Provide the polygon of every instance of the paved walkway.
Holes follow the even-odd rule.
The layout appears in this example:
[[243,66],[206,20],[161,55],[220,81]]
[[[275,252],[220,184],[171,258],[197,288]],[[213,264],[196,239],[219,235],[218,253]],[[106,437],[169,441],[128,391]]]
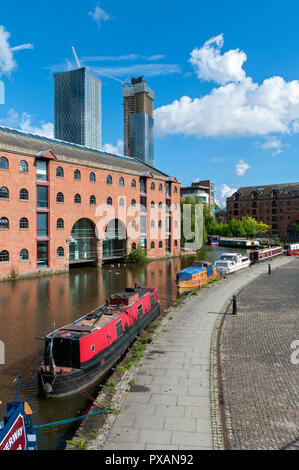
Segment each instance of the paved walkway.
[[260,450],[299,449],[299,417],[298,412],[299,364],[291,360],[292,349],[291,344],[299,339],[299,259],[294,260],[269,276],[264,276],[243,290],[238,297],[238,316],[226,316],[222,330],[221,343],[221,362],[226,412],[231,423],[231,436],[230,441],[232,449],[255,449]]
[[[185,304],[173,310],[163,324],[143,359],[135,378],[135,385],[131,391],[127,393],[122,406],[103,445],[103,436],[99,435],[93,442],[91,449],[118,450],[163,450],[213,449],[213,439],[211,425],[210,395],[209,391],[210,379],[210,358],[211,340],[214,324],[225,304],[237,290],[263,273],[267,272],[268,264],[264,263],[244,270],[216,283],[209,288],[202,289],[198,296],[191,296]],[[272,261],[272,269],[288,263],[291,258],[281,257]]]

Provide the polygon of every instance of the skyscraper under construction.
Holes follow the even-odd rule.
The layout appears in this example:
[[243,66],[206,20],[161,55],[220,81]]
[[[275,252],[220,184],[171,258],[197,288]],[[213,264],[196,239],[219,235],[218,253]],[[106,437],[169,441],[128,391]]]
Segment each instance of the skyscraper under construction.
[[131,86],[123,88],[124,123],[124,153],[128,156],[136,157],[148,164],[154,167],[154,125],[153,112],[154,92],[146,85],[146,81],[141,77],[131,78]]

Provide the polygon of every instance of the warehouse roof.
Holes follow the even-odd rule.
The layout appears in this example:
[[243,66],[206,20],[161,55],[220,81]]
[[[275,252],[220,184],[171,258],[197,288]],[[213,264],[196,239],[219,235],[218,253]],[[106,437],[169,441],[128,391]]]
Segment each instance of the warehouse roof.
[[231,196],[232,199],[237,192],[242,197],[247,197],[254,193],[258,194],[260,196],[265,196],[270,195],[273,191],[277,191],[280,194],[294,194],[299,195],[299,182],[295,182],[293,183],[275,184],[269,185],[257,186],[241,187]]
[[107,169],[111,168],[122,171],[131,171],[138,174],[147,173],[152,173],[153,177],[166,179],[170,176],[149,165],[135,157],[130,157],[118,155],[94,149],[76,144],[62,141],[57,139],[45,137],[6,127],[0,125],[0,150],[19,151],[23,153],[35,155],[46,152],[50,150],[57,158],[57,160],[82,161],[82,164],[88,162],[92,165]]

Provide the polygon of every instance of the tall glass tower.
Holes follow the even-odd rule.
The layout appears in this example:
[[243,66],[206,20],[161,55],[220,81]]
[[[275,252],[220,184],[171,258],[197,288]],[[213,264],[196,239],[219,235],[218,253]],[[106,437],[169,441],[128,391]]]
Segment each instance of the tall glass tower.
[[154,125],[153,112],[154,92],[146,85],[146,81],[141,77],[132,78],[130,87],[123,87],[123,94],[124,118],[124,151],[125,155],[139,158],[150,165],[154,167]]
[[54,74],[54,84],[55,92],[54,102],[55,109],[54,128],[55,138],[65,141],[78,144],[100,150],[101,148],[101,81],[89,72],[88,68],[84,67],[71,71],[58,73]]

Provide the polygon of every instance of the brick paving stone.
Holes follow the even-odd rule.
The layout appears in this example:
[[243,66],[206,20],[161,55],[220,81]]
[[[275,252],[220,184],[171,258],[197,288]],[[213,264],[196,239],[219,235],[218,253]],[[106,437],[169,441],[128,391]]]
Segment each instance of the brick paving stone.
[[230,439],[232,449],[299,449],[298,391],[299,387],[299,365],[292,364],[290,358],[292,351],[290,345],[295,340],[299,340],[299,259],[293,261],[268,275],[264,275],[244,289],[237,297],[238,312],[236,316],[226,315],[221,338],[221,362],[224,393],[224,402],[227,416],[231,423],[231,432]]

